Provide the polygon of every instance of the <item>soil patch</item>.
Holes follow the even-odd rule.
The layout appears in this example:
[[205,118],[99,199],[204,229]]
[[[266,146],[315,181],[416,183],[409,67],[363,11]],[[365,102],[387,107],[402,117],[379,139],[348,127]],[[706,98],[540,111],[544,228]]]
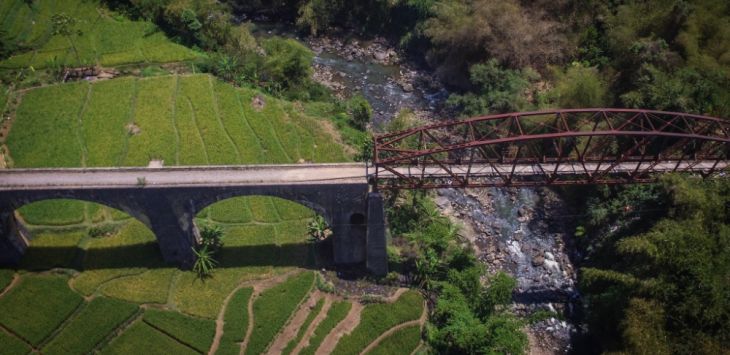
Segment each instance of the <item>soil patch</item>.
[[261,95],[255,95],[252,99],[251,106],[258,112],[259,112],[263,110],[266,104],[264,97]]
[[125,126],[125,127],[129,135],[137,135],[141,133],[141,128],[134,123],[130,123]]

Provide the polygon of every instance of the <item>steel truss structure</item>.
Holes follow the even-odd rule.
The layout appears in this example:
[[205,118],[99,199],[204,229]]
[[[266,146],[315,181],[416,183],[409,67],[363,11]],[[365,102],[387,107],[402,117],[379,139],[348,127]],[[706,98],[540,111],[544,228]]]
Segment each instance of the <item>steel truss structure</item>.
[[420,189],[454,187],[528,186],[580,184],[609,184],[654,182],[660,173],[675,172],[697,173],[705,177],[723,174],[730,164],[730,121],[713,117],[671,112],[629,109],[592,108],[501,114],[433,124],[374,137],[373,158],[375,186],[382,189]]

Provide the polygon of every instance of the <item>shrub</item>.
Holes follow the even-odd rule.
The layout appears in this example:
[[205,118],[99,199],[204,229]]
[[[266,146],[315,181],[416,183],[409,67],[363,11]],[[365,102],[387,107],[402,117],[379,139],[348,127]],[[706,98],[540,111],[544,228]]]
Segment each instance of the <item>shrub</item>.
[[197,248],[192,248],[193,252],[195,256],[195,261],[193,265],[193,270],[201,279],[210,276],[213,272],[215,268],[218,264],[218,262],[214,257],[214,252],[206,245],[201,246],[203,247]]
[[317,272],[316,275],[316,285],[317,289],[323,292],[333,294],[335,293],[335,287],[333,282],[326,280],[324,276],[321,273]]
[[216,225],[204,225],[200,232],[201,244],[204,246],[209,248],[213,251],[218,251],[223,245],[223,230],[220,226]]
[[348,105],[350,110],[351,120],[351,124],[355,127],[359,129],[364,130],[371,119],[372,115],[372,109],[368,101],[361,95],[357,95],[349,100]]
[[316,242],[320,242],[324,240],[333,233],[324,218],[320,215],[315,215],[312,219],[307,226],[309,237]]
[[564,71],[554,70],[555,82],[555,87],[547,94],[549,99],[554,106],[561,108],[573,108],[604,107],[608,102],[608,85],[601,77],[596,67],[586,67],[579,63],[574,63]]
[[295,40],[275,37],[263,41],[262,46],[266,53],[263,65],[262,72],[264,78],[271,85],[278,83],[285,89],[290,87],[294,87],[307,81],[311,74],[311,68],[313,57],[312,52],[303,45]]

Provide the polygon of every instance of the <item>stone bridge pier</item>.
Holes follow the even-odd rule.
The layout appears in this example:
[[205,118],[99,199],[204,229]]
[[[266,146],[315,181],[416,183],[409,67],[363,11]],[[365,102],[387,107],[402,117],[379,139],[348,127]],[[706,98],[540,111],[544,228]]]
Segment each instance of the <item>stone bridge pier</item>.
[[377,193],[369,192],[367,183],[344,183],[338,184],[247,185],[241,186],[192,186],[166,187],[145,186],[114,188],[107,187],[77,188],[17,189],[0,191],[0,264],[16,264],[22,256],[27,245],[28,235],[14,217],[14,211],[26,204],[41,200],[65,198],[94,202],[124,211],[144,224],[155,234],[163,257],[166,262],[184,268],[191,268],[194,261],[193,247],[198,243],[199,235],[194,220],[197,213],[213,203],[232,197],[245,196],[273,196],[297,202],[311,208],[326,219],[333,231],[333,256],[335,264],[364,264],[371,273],[378,275],[387,274],[387,260],[383,204],[382,197]]

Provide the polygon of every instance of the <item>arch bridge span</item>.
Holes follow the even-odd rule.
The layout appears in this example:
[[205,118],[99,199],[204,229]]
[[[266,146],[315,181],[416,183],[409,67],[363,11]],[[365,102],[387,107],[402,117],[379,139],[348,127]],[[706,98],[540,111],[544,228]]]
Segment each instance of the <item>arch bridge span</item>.
[[377,187],[385,189],[420,189],[452,187],[521,186],[640,183],[655,181],[659,174],[671,172],[697,173],[706,177],[721,174],[730,165],[730,121],[719,118],[672,112],[628,109],[614,109],[595,108],[544,111],[493,115],[428,125],[374,137],[373,155],[374,177]]
[[387,265],[382,200],[378,194],[369,194],[364,164],[298,164],[290,165],[214,166],[151,168],[81,168],[0,170],[0,263],[18,262],[29,242],[17,227],[14,211],[26,204],[42,200],[66,198],[94,202],[124,211],[150,228],[157,238],[163,258],[169,263],[188,269],[194,260],[192,249],[198,242],[198,232],[193,220],[197,214],[211,204],[231,197],[256,195],[273,196],[297,202],[313,209],[327,220],[333,231],[334,262],[340,264],[364,263],[374,274],[385,274]]

